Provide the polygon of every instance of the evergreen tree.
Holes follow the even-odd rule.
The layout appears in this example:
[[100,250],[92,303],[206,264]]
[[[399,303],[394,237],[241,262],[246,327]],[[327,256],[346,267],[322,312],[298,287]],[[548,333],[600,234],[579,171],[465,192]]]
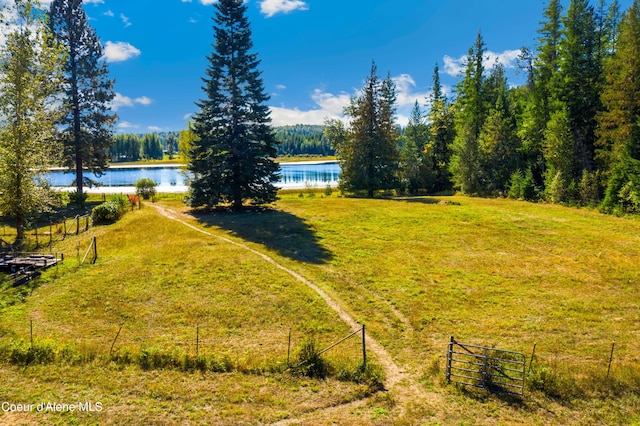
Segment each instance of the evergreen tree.
[[634,0],[632,5],[625,14],[621,21],[616,53],[606,64],[606,82],[601,98],[606,109],[598,116],[599,127],[598,158],[609,178],[604,205],[605,209],[612,209],[620,204],[624,210],[632,210],[624,195],[624,188],[629,193],[634,192],[640,195],[640,175],[636,175],[640,167],[640,114],[640,43],[640,0]]
[[544,20],[538,32],[537,56],[533,60],[531,82],[522,98],[522,113],[518,130],[518,134],[522,142],[521,152],[526,163],[526,168],[532,171],[532,175],[535,181],[542,186],[545,169],[545,160],[543,154],[544,137],[547,125],[550,119],[552,106],[557,95],[551,83],[559,69],[559,48],[562,35],[562,7],[559,0],[550,0],[543,14]]
[[564,28],[559,51],[560,68],[554,83],[558,93],[558,98],[566,105],[569,123],[574,141],[573,170],[571,179],[576,182],[580,179],[583,170],[594,171],[596,116],[601,109],[600,92],[601,88],[602,68],[598,49],[600,44],[597,28],[594,9],[589,5],[588,0],[572,0],[568,9],[567,14],[563,19]]
[[174,134],[170,134],[167,136],[166,143],[166,150],[170,160],[173,160],[175,153],[176,155],[177,144],[177,140]]
[[82,0],[53,0],[50,7],[49,20],[50,27],[57,41],[66,47],[68,56],[64,69],[65,80],[64,85],[65,97],[63,101],[66,113],[58,124],[61,128],[61,137],[65,148],[64,159],[66,166],[75,171],[77,191],[79,195],[83,193],[84,178],[83,173],[84,169],[99,175],[106,169],[109,149],[113,142],[113,126],[117,116],[110,111],[110,104],[114,97],[113,82],[108,76],[108,68],[103,58],[103,50],[95,31],[88,23],[88,19],[82,7]]
[[544,153],[547,168],[545,174],[545,191],[548,199],[553,202],[563,202],[567,201],[574,196],[575,184],[575,180],[573,175],[574,163],[574,155],[575,149],[568,109],[563,103],[558,102],[545,131],[545,138]]
[[35,10],[39,3],[32,0],[16,0],[7,14],[8,20],[3,19],[0,23],[9,29],[4,45],[0,47],[0,189],[0,212],[15,219],[18,244],[24,239],[25,224],[29,215],[37,211],[44,211],[55,199],[43,177],[47,170],[60,156],[61,146],[52,141],[56,129],[55,124],[61,115],[59,89],[62,83],[63,49],[53,39],[40,13]]
[[159,136],[154,133],[149,134],[145,134],[141,141],[142,149],[142,156],[147,159],[152,160],[162,160],[164,156]]
[[430,96],[430,110],[428,114],[429,149],[429,153],[432,159],[433,173],[433,191],[437,193],[451,190],[451,175],[449,168],[451,153],[451,146],[455,137],[455,130],[454,119],[449,102],[443,92],[439,76],[439,69],[437,63],[434,68],[432,92]]
[[484,58],[485,44],[479,32],[474,46],[469,49],[465,71],[465,77],[458,85],[458,96],[456,104],[456,136],[453,143],[450,169],[455,186],[468,195],[479,194],[483,192],[482,181],[482,170],[479,143],[479,139],[487,112],[484,89],[485,79],[483,62]]
[[505,191],[509,180],[513,173],[520,168],[519,154],[520,142],[516,132],[515,119],[512,113],[506,79],[502,65],[495,65],[487,84],[491,88],[487,90],[491,99],[495,98],[494,104],[483,126],[480,138],[484,190],[488,193],[500,193]]
[[273,160],[277,152],[276,141],[270,125],[269,110],[265,103],[269,98],[265,92],[258,68],[259,62],[256,54],[250,52],[253,46],[246,4],[241,0],[220,0],[216,5],[214,50],[208,58],[210,63],[203,88],[208,98],[197,103],[200,110],[195,117],[193,130],[198,139],[193,141],[188,169],[195,175],[190,184],[189,204],[194,207],[203,206],[210,208],[221,203],[231,203],[234,210],[242,209],[244,200],[250,199],[255,205],[275,201],[277,190],[274,184],[278,179],[279,165]]
[[344,139],[335,146],[337,155],[342,161],[342,173],[340,179],[340,187],[347,192],[365,190],[370,198],[376,190],[392,189],[396,187],[396,175],[398,164],[398,130],[395,124],[395,87],[390,77],[381,82],[377,74],[377,69],[374,63],[364,85],[361,96],[352,98],[350,104],[345,110],[345,115],[351,117],[350,126],[347,130]]
[[433,153],[431,148],[428,144],[428,128],[424,121],[423,115],[420,109],[418,102],[416,101],[403,137],[404,141],[400,157],[400,165],[401,181],[404,188],[407,192],[412,194],[416,193],[421,189],[430,189],[433,179],[432,175],[434,170],[433,163]]

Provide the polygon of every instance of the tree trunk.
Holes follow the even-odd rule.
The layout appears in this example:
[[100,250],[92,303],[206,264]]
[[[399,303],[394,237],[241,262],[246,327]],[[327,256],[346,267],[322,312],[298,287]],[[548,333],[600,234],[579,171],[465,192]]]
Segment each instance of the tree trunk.
[[16,243],[20,248],[23,244],[25,227],[25,218],[24,213],[21,212],[16,215],[16,229],[17,233],[16,238]]
[[83,184],[83,167],[81,154],[79,153],[80,149],[76,149],[76,177],[77,197],[77,201],[80,207],[84,207]]

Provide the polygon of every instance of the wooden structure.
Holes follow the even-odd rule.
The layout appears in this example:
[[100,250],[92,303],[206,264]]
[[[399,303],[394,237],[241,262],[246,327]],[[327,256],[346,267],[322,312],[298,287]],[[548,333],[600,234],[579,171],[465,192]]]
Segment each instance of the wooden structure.
[[15,286],[23,284],[39,276],[41,270],[51,267],[56,265],[64,260],[64,255],[56,253],[47,254],[35,253],[22,253],[20,254],[5,254],[0,257],[0,272],[8,273],[11,279],[13,280],[12,285]]

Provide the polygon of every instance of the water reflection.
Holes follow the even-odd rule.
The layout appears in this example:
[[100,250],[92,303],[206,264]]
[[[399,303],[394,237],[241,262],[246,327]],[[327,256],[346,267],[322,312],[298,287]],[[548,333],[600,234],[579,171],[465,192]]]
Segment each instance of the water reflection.
[[[111,168],[100,177],[90,173],[87,177],[102,186],[111,187],[124,187],[133,186],[141,178],[150,178],[160,187],[169,190],[184,191],[188,185],[189,173],[182,167],[171,166],[149,167],[127,167],[120,168],[116,166]],[[306,163],[281,163],[281,178],[277,186],[286,189],[295,189],[309,187],[326,187],[327,185],[336,186],[340,175],[340,164],[335,162]],[[74,185],[74,175],[58,171],[52,171],[45,176],[52,186],[59,187]]]

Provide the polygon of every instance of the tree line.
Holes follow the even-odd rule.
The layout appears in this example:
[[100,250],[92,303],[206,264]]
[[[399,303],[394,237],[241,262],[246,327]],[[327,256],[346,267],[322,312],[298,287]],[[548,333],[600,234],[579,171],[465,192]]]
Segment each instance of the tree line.
[[481,32],[469,50],[461,79],[455,87],[455,99],[446,96],[440,83],[438,65],[434,69],[433,88],[426,109],[416,103],[403,136],[394,121],[395,102],[392,79],[380,80],[374,65],[359,95],[344,110],[348,123],[329,119],[325,135],[343,162],[342,188],[348,191],[362,191],[371,196],[374,190],[395,189],[410,193],[435,193],[455,190],[470,195],[490,196],[503,195],[521,199],[585,205],[601,205],[605,211],[628,212],[640,211],[640,18],[640,1],[636,0],[624,14],[616,1],[599,0],[594,7],[586,0],[572,0],[565,12],[559,0],[550,0],[544,11],[535,49],[523,48],[518,62],[527,75],[527,84],[510,88],[503,65],[496,63],[489,71],[484,66],[486,49]]
[[109,155],[112,162],[127,162],[145,160],[162,160],[166,153],[171,160],[179,154],[179,149],[178,144],[180,132],[155,132],[157,133],[137,134],[115,134],[113,143],[109,149]]

